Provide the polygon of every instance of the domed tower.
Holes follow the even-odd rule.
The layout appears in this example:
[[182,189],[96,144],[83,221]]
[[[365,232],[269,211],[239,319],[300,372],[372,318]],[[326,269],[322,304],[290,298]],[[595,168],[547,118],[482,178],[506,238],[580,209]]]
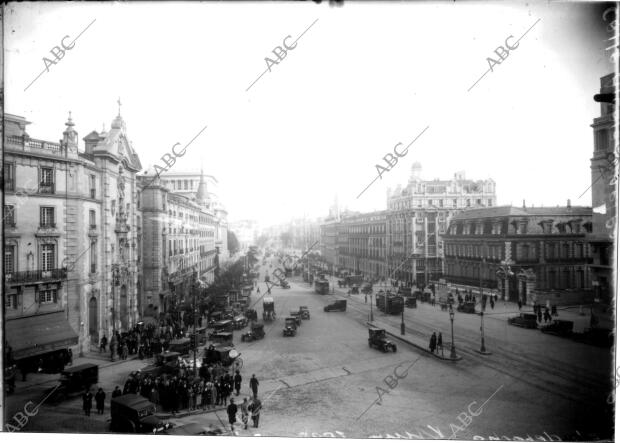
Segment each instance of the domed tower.
[[414,162],[411,167],[411,173],[409,181],[409,183],[417,182],[421,181],[421,175],[422,167],[420,163],[418,162]]
[[65,123],[66,127],[65,131],[63,133],[63,139],[61,140],[61,144],[66,150],[66,155],[69,157],[73,157],[77,158],[78,154],[78,134],[74,127],[75,125],[72,120],[71,113],[70,111],[69,114],[68,121]]

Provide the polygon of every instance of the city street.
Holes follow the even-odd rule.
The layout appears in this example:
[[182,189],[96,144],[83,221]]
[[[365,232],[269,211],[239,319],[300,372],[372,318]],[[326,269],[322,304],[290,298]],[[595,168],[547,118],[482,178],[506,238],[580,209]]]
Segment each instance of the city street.
[[[259,429],[236,429],[236,435],[367,437],[372,436],[401,436],[405,438],[451,438],[468,439],[491,436],[561,438],[587,434],[603,427],[605,398],[604,374],[610,359],[606,350],[507,325],[505,317],[489,315],[485,322],[486,344],[492,355],[480,355],[474,351],[479,345],[479,316],[457,313],[455,329],[457,353],[464,358],[456,363],[435,358],[428,352],[395,339],[399,352],[387,354],[367,346],[367,323],[370,307],[359,294],[351,297],[338,290],[336,295],[319,295],[298,277],[291,280],[291,289],[272,288],[277,320],[265,324],[266,338],[250,343],[240,342],[241,331],[235,331],[235,345],[244,360],[242,391],[237,403],[250,394],[248,380],[255,373],[260,382],[259,394],[264,406]],[[107,394],[105,415],[84,417],[79,396],[56,406],[44,404],[24,428],[29,431],[84,432],[108,432],[109,394],[116,384],[122,386],[128,373],[146,365],[146,361],[132,360],[110,363],[101,356],[100,381]],[[448,314],[426,304],[418,304],[418,309],[406,309],[406,338],[422,344],[432,331],[442,331],[446,342],[450,341]],[[45,388],[53,386],[54,376],[31,375],[48,381],[23,390],[8,398],[10,411],[13,415],[29,400],[41,399]],[[302,305],[308,306],[312,318],[303,321],[295,337],[282,337],[285,316]],[[227,423],[226,412],[220,411],[174,419],[177,423],[212,422]],[[375,322],[398,335],[401,316],[387,316],[374,309]],[[324,313],[322,308],[336,298],[348,298],[348,312]],[[262,299],[254,292],[251,299],[261,319]],[[266,283],[260,283],[261,295],[266,293]],[[260,280],[265,280],[263,267]]]

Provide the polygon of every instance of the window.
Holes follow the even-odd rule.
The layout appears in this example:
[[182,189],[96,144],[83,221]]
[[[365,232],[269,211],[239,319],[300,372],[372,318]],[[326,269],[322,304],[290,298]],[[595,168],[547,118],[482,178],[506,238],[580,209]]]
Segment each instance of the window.
[[96,229],[96,215],[95,210],[89,210],[89,219],[90,229]]
[[17,303],[18,297],[17,299],[17,294],[5,294],[5,305],[7,310],[10,309],[17,309]]
[[46,290],[43,290],[39,292],[39,303],[42,304],[49,304],[56,303],[57,297],[57,290],[55,289],[50,289]]
[[96,179],[95,175],[90,175],[89,177],[90,197],[94,199],[96,195]]
[[9,226],[14,227],[15,225],[15,207],[12,205],[5,205],[4,208],[4,222],[6,226]]
[[54,207],[41,207],[40,216],[40,226],[47,228],[55,228],[54,211]]
[[189,189],[188,186],[188,180],[184,180],[184,190],[188,190]]
[[471,202],[470,199],[467,199],[466,202],[466,206],[469,207],[471,206]]
[[97,271],[97,255],[96,240],[91,240],[90,249],[90,273],[96,273]]
[[42,193],[50,193],[50,194],[54,193],[54,172],[53,168],[41,167],[40,170],[40,181],[39,192]]
[[453,199],[453,207],[456,208],[458,204],[458,203],[457,199]]
[[482,201],[481,199],[477,199],[476,202],[477,205],[482,205]]
[[608,130],[604,129],[600,130],[595,133],[595,142],[596,150],[599,151],[604,150],[602,151],[607,150],[609,137],[608,136]]
[[5,191],[15,191],[15,165],[12,163],[4,163],[4,187]]
[[45,244],[41,246],[41,269],[44,271],[51,271],[55,266],[55,244]]
[[15,270],[15,245],[5,245],[4,260],[4,270],[5,274],[12,274]]
[[175,189],[180,190],[182,189],[182,180],[177,180],[177,188]]
[[493,206],[492,201],[492,199],[488,199],[487,205],[490,207]]

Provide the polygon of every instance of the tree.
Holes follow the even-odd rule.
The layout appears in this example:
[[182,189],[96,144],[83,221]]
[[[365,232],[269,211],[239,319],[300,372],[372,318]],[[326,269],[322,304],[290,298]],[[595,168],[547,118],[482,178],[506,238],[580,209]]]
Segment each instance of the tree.
[[230,231],[227,231],[227,239],[228,249],[231,255],[233,255],[237,252],[239,251],[240,247],[238,240],[234,232]]

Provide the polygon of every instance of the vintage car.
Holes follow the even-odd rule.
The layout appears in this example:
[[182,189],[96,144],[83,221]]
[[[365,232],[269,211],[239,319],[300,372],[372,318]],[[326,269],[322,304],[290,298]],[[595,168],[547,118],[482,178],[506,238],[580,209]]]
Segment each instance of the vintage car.
[[374,328],[369,328],[369,336],[368,341],[369,347],[375,347],[385,352],[391,351],[396,352],[397,350],[396,344],[395,344],[386,338],[386,332],[384,329]]
[[521,327],[534,329],[537,328],[537,318],[536,314],[522,313],[517,316],[510,317],[508,320],[508,324]]
[[245,327],[248,323],[248,319],[244,316],[243,315],[239,315],[235,317],[234,317],[233,321],[234,329],[241,329]]
[[299,311],[301,315],[302,319],[310,319],[310,312],[307,306],[300,306]]
[[289,317],[285,319],[285,326],[283,330],[283,336],[295,336],[297,331],[297,322],[296,318],[292,317]]
[[[111,399],[111,430],[116,432],[131,433],[152,433],[153,429],[157,429],[160,422],[165,423],[163,420],[157,420],[152,418],[156,410],[156,405],[140,395],[134,394],[126,394]],[[164,423],[159,427],[165,427]]]
[[368,282],[364,284],[361,289],[361,292],[367,295],[373,293],[373,287],[372,283],[368,283]]
[[298,311],[290,311],[290,318],[294,318],[296,321],[297,326],[301,326],[302,321],[302,317],[300,312]]
[[572,336],[573,339],[577,341],[595,346],[606,348],[610,348],[614,343],[614,334],[612,330],[601,328],[597,328],[596,327],[587,329],[582,333],[574,333]]
[[93,385],[98,383],[98,371],[99,367],[95,364],[88,363],[69,368],[62,371],[60,375],[59,384],[57,387],[50,389],[50,402],[58,402],[63,400],[72,394],[78,393],[82,393]]
[[177,372],[179,367],[179,360],[182,355],[177,352],[166,351],[155,355],[155,360],[153,364],[147,366],[141,370],[142,375],[149,375],[156,377],[165,374],[173,374]]
[[246,318],[250,321],[257,321],[258,319],[258,315],[256,310],[254,309],[246,309],[245,313],[244,314]]
[[233,332],[212,332],[209,337],[209,341],[215,344],[219,344],[223,345],[232,346],[233,344]]
[[324,311],[327,312],[346,312],[347,300],[336,300],[335,302],[331,304],[324,307]]
[[351,286],[350,291],[351,294],[359,294],[359,285],[355,284]]
[[460,303],[457,307],[457,312],[470,313],[474,314],[476,313],[475,306],[476,306],[475,302],[462,302],[464,303]]
[[250,330],[241,335],[241,341],[243,342],[248,341],[252,341],[264,338],[265,337],[264,326],[263,324],[253,324]]
[[[207,328],[205,327],[198,327],[195,332],[197,337],[197,345],[200,346],[205,345],[207,341]],[[186,334],[189,339],[193,333],[194,335],[194,330],[192,326]]]
[[181,425],[167,430],[163,433],[167,435],[188,436],[197,436],[201,435],[208,436],[222,435],[223,433],[221,426],[218,426],[215,422],[211,423],[205,423],[203,419],[201,419],[201,423],[194,422]]
[[216,346],[211,345],[204,349],[204,355],[202,363],[204,366],[214,365],[218,363],[225,367],[233,366],[236,369],[240,369],[243,365],[243,361],[240,356],[240,353],[231,346]]
[[288,289],[290,288],[290,284],[285,280],[281,280],[280,282],[280,286],[284,289]]
[[562,320],[554,320],[549,324],[544,325],[539,329],[544,333],[553,334],[568,337],[572,336],[574,323],[572,321]]
[[173,352],[177,352],[181,355],[189,355],[191,347],[191,342],[190,338],[181,338],[183,339],[178,339],[170,341],[168,351]]
[[214,329],[213,333],[224,332],[232,332],[234,329],[234,324],[232,320],[222,320],[215,322],[213,325],[213,329]]
[[217,322],[223,320],[223,312],[219,311],[215,311],[210,314],[209,317],[208,325],[209,327],[213,327]]

